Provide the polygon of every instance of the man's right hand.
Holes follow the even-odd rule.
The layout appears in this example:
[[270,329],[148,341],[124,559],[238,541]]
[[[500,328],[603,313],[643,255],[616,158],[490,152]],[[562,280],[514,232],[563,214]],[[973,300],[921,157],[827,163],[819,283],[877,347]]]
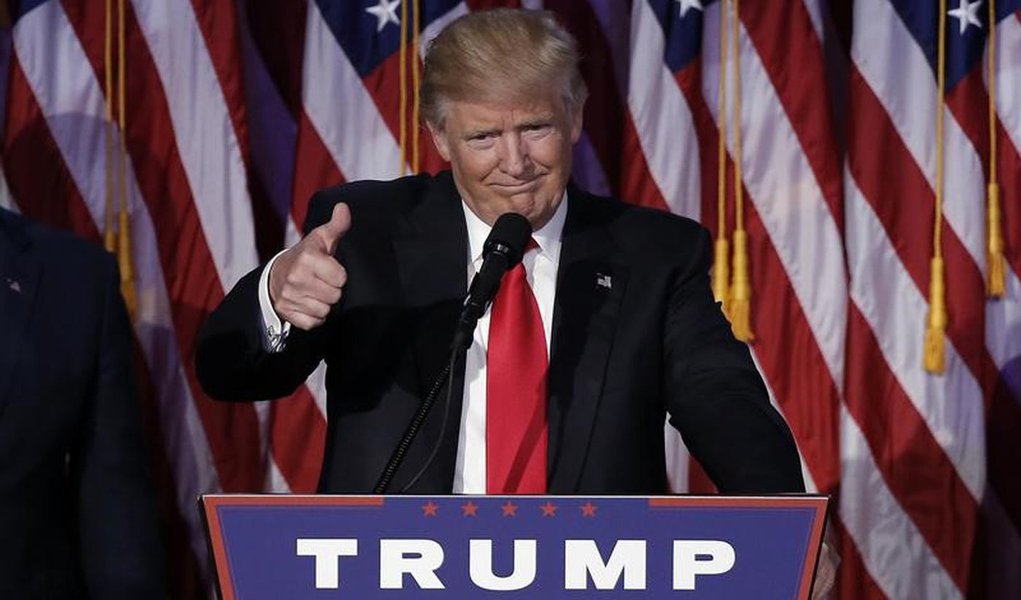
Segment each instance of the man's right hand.
[[314,229],[297,244],[279,256],[272,266],[269,276],[269,294],[274,309],[282,319],[303,330],[311,330],[323,324],[332,306],[340,300],[347,277],[346,270],[333,256],[339,241],[350,227],[351,221],[350,211],[346,204],[340,203],[334,207],[330,221]]

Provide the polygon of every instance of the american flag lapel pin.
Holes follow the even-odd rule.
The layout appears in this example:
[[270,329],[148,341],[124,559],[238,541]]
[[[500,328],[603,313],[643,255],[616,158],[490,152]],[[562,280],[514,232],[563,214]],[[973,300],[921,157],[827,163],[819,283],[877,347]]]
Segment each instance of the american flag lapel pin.
[[608,290],[612,288],[612,279],[610,275],[601,273],[596,273],[596,286],[604,288]]

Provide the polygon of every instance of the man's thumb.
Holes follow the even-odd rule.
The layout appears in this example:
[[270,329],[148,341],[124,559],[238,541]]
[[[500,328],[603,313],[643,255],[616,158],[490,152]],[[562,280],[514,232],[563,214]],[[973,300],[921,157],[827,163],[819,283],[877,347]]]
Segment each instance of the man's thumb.
[[334,206],[330,221],[317,228],[320,237],[326,245],[328,252],[332,254],[335,250],[338,242],[351,226],[351,218],[350,211],[346,203],[339,203]]

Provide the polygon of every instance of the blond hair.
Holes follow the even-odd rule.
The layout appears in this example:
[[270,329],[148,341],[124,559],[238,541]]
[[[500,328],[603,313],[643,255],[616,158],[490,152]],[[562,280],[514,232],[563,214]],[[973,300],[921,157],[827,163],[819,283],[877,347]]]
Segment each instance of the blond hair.
[[470,101],[484,103],[527,101],[535,99],[538,90],[550,89],[557,92],[570,115],[582,108],[588,92],[577,66],[580,58],[576,39],[557,22],[552,12],[509,9],[470,12],[450,23],[429,45],[424,62],[424,72],[421,87],[421,107],[424,120],[433,126],[442,128],[445,116],[444,103],[448,101]]

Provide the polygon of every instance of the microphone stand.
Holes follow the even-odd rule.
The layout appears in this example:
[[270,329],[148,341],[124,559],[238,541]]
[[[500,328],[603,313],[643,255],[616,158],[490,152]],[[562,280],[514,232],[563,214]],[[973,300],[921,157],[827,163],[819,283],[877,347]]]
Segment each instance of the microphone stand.
[[[420,405],[383,471],[374,489],[373,494],[384,494],[405,457],[407,451],[435,403],[436,396],[447,379],[447,393],[445,397],[444,411],[438,440],[422,468],[415,475],[400,491],[401,494],[414,485],[432,463],[441,445],[446,430],[453,389],[454,374],[453,369],[457,362],[466,352],[473,340],[472,336],[478,320],[485,311],[489,301],[480,302],[471,289],[467,297],[451,343],[451,357],[434,381],[427,395]],[[497,267],[500,274],[496,279],[496,285],[488,294],[488,298],[493,298],[503,272],[507,270],[506,262]],[[473,290],[480,280],[476,278],[472,286]]]
[[451,357],[434,381],[428,393],[416,412],[391,456],[373,491],[374,494],[385,494],[393,477],[405,458],[406,452],[417,435],[434,404],[437,395],[446,380],[447,390],[439,438],[424,465],[399,492],[405,492],[414,485],[432,463],[441,445],[446,430],[453,389],[454,375],[454,368],[459,359],[463,357],[472,342],[472,334],[479,318],[485,311],[486,303],[476,306],[470,301],[473,296],[469,293],[451,344]]
[[447,379],[447,391],[444,411],[439,437],[424,465],[400,491],[404,492],[414,485],[433,461],[442,443],[446,430],[451,401],[454,368],[458,360],[470,347],[477,322],[495,296],[503,276],[509,268],[521,260],[523,249],[532,232],[531,226],[525,217],[512,213],[507,213],[498,218],[485,244],[485,256],[482,266],[469,287],[450,347],[451,358],[432,385],[386,465],[374,489],[374,494],[384,494],[405,457],[408,449],[420,430],[435,401],[437,395]]
[[454,367],[458,359],[464,352],[466,348],[458,347],[453,347],[450,359],[438,375],[425,398],[421,404],[391,456],[374,489],[373,494],[385,494],[393,477],[405,458],[406,452],[417,435],[434,404],[437,395],[446,380],[447,388],[447,393],[445,397],[443,417],[438,441],[423,466],[415,475],[400,491],[401,494],[414,485],[433,461],[441,445],[446,430],[454,379]]

